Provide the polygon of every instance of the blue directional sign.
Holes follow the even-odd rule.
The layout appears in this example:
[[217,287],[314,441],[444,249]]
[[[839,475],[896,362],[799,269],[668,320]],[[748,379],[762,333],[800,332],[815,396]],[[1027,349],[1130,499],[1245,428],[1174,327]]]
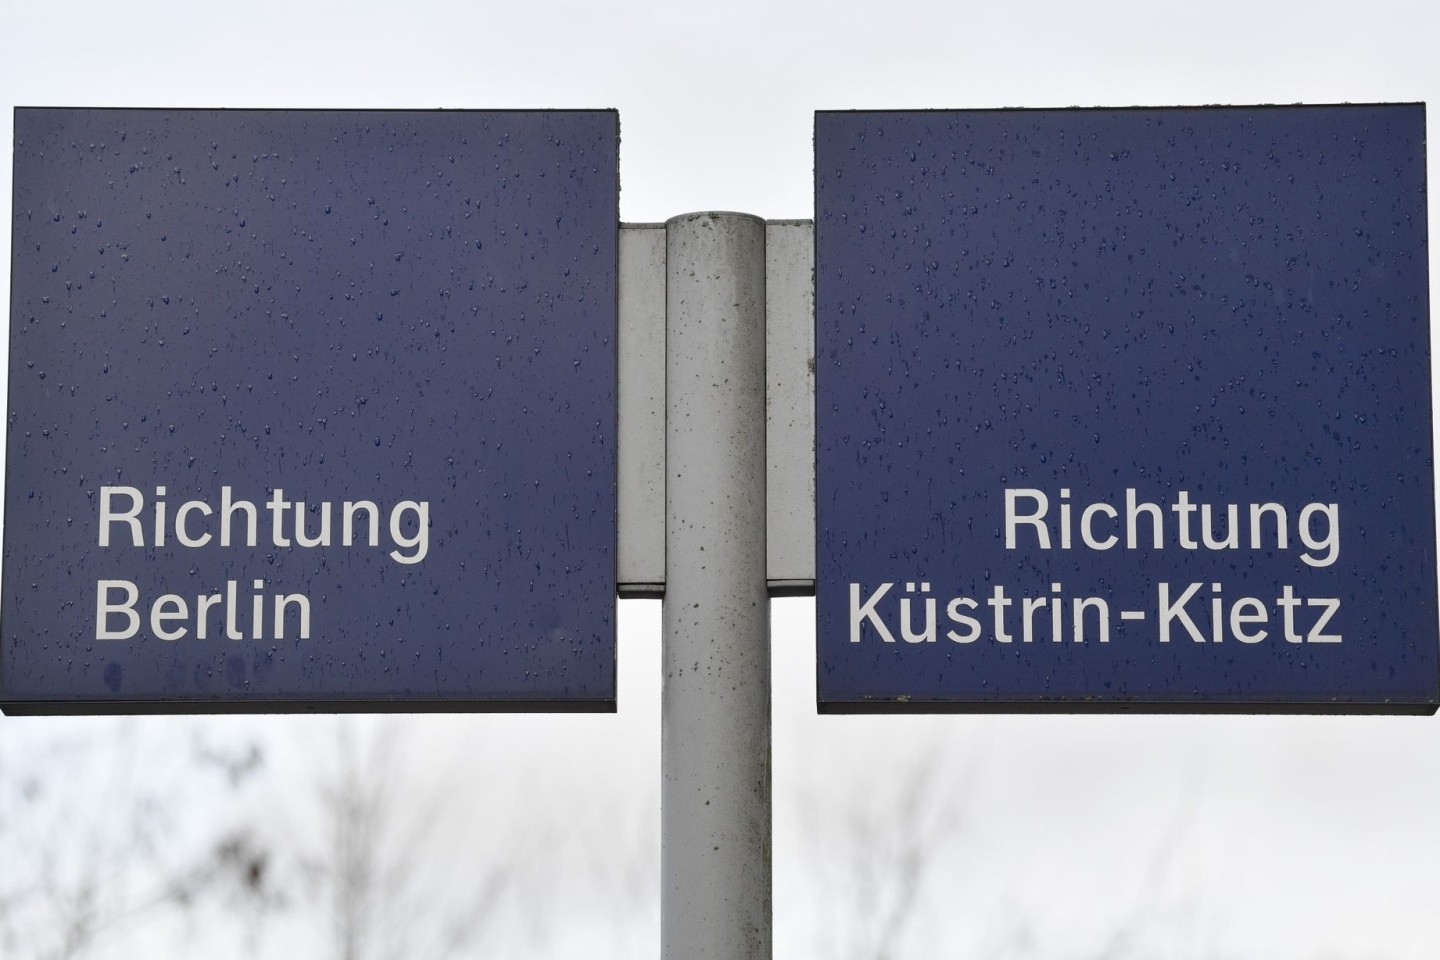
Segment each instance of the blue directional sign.
[[1166,710],[1435,712],[1437,701],[1437,621],[1423,105],[1333,107],[821,113],[816,118],[818,674],[821,710]]
[[7,712],[405,709],[614,709],[615,378],[618,121],[615,112],[392,112],[19,109],[15,116],[12,295],[0,697]]

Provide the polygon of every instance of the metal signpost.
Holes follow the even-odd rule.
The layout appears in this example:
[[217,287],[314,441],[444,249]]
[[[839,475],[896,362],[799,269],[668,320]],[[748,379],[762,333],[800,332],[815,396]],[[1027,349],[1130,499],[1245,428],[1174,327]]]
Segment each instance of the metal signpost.
[[375,112],[20,109],[16,115],[11,354],[0,698],[8,712],[406,709],[614,709],[617,116],[614,112]]
[[819,113],[816,124],[818,590],[819,696],[824,711],[977,710],[1436,711],[1437,649],[1423,106]]
[[757,959],[771,955],[769,596],[817,594],[820,710],[1436,710],[1437,645],[1422,108],[1394,107],[823,113],[816,120],[816,223],[697,212],[661,224],[617,224],[617,116],[612,112],[467,113],[23,110],[17,114],[10,414],[0,699],[8,712],[613,708],[615,596],[663,596],[662,935],[666,958]]

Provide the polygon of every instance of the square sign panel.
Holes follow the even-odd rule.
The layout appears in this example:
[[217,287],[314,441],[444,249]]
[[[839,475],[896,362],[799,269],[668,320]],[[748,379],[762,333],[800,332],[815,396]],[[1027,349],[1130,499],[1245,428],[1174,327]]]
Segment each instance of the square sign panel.
[[1437,634],[1423,105],[1321,107],[826,113],[816,116],[818,603],[819,697],[825,711],[907,710],[1435,711],[1437,702]]
[[366,112],[19,109],[15,117],[12,296],[0,700],[10,712],[408,709],[614,709],[615,376],[618,119],[614,112]]

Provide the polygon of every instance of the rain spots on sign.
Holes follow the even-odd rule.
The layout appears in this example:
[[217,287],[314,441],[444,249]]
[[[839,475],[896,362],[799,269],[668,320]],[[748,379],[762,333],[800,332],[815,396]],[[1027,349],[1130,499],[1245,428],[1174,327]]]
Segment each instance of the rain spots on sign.
[[[950,580],[944,589],[980,600],[1000,586],[1011,600],[1047,595],[1051,584],[1113,598],[1117,608],[1153,604],[1157,581],[1180,576],[1241,585],[1265,558],[1246,552],[1241,563],[1197,548],[1177,574],[1164,553],[1056,549],[1027,565],[1006,554],[999,511],[1007,487],[1043,488],[1055,506],[1063,490],[1077,520],[1091,503],[1105,504],[1123,518],[1127,489],[1165,515],[1181,490],[1214,505],[1293,498],[1293,513],[1309,500],[1350,497],[1355,509],[1380,484],[1386,505],[1413,494],[1414,474],[1384,476],[1372,468],[1399,422],[1429,408],[1428,397],[1394,403],[1407,379],[1389,341],[1425,357],[1423,276],[1408,268],[1419,235],[1397,210],[1424,172],[1406,145],[1417,125],[1414,107],[820,114],[817,118],[817,467],[830,485],[818,498],[822,561],[847,582],[883,583],[923,575]],[[977,669],[963,672],[982,694],[1017,680],[1044,697],[1077,693],[1061,666],[1092,664],[1075,677],[1118,671],[1103,690],[1135,695],[1161,688],[1160,672],[1204,670],[1196,645],[1137,651],[1115,643],[1084,654],[963,647]],[[854,671],[841,671],[850,646],[825,647],[827,635],[849,639],[843,595],[826,593],[821,569],[821,680],[871,691],[897,660],[856,650]],[[899,678],[892,688],[911,698],[940,682],[931,674]],[[1321,154],[1302,148],[1318,126],[1327,142],[1358,145]],[[1285,658],[1237,644],[1232,659]],[[1428,546],[1428,536],[1394,528],[1390,537]],[[1184,688],[1233,689],[1213,674]],[[1368,617],[1393,623],[1399,606],[1388,602]],[[1405,291],[1381,305],[1374,286],[1384,283]],[[1293,657],[1314,678],[1317,658]],[[1149,632],[1127,622],[1124,638],[1154,634]],[[948,659],[919,649],[911,662]]]
[[[16,249],[25,303],[13,361],[34,387],[12,404],[11,463],[41,508],[27,524],[24,505],[10,504],[7,562],[45,571],[45,554],[81,557],[90,592],[75,595],[73,577],[5,577],[72,623],[65,635],[94,636],[95,578],[134,578],[143,634],[85,673],[92,697],[312,696],[348,687],[478,699],[568,692],[598,701],[613,697],[614,317],[595,305],[615,303],[615,115],[573,113],[584,135],[552,137],[560,122],[525,113],[331,113],[318,128],[308,112],[187,112],[188,124],[116,133],[111,111],[66,111],[66,122],[105,131],[85,173],[136,186],[87,196],[46,187],[73,174],[43,144],[58,111],[21,111],[19,124],[33,123],[17,153],[17,208],[37,211]],[[146,496],[143,545],[96,549],[97,485],[131,484]],[[173,642],[150,638],[149,606],[168,592],[186,603],[191,635]],[[320,537],[320,504],[332,506],[329,546],[298,546],[293,512],[276,539],[271,497],[305,505],[305,538]],[[54,695],[61,680],[40,655],[33,663],[5,663],[5,678],[32,677],[37,697]],[[293,594],[309,599],[312,635],[302,640],[294,607],[277,638],[273,598]],[[231,544],[221,546],[222,496],[253,505],[257,545],[245,545],[249,507],[230,513]],[[392,510],[409,501],[429,506],[423,531],[408,513],[392,528]],[[165,487],[164,545],[151,534],[158,487]],[[13,615],[13,595],[6,598],[6,641],[34,620]],[[576,658],[574,636],[602,637],[596,657]],[[198,600],[207,598],[207,640],[193,638]],[[345,503],[374,502],[376,517],[352,512],[346,536]],[[48,655],[93,660],[56,638]],[[53,209],[25,192],[81,199]],[[73,547],[46,546],[63,530],[76,530]],[[552,637],[544,622],[582,625]],[[264,601],[257,640],[250,602]],[[461,629],[484,642],[455,642]]]

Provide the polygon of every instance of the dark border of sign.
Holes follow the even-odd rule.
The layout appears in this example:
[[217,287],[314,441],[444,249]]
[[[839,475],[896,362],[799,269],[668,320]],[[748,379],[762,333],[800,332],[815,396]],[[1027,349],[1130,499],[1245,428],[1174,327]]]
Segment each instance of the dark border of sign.
[[5,716],[73,716],[175,715],[334,714],[377,713],[617,713],[616,699],[558,700],[461,700],[394,698],[368,700],[351,699],[327,701],[311,699],[279,699],[244,701],[226,700],[50,701],[13,701],[0,703]]
[[887,700],[874,699],[859,701],[817,701],[817,712],[822,715],[973,714],[1067,714],[1242,715],[1384,715],[1433,716],[1440,707],[1436,702],[1372,702],[1350,701],[1316,702],[1280,702],[1246,701],[1224,702],[1109,701],[1061,700],[958,702],[932,700],[916,701],[899,699]]

